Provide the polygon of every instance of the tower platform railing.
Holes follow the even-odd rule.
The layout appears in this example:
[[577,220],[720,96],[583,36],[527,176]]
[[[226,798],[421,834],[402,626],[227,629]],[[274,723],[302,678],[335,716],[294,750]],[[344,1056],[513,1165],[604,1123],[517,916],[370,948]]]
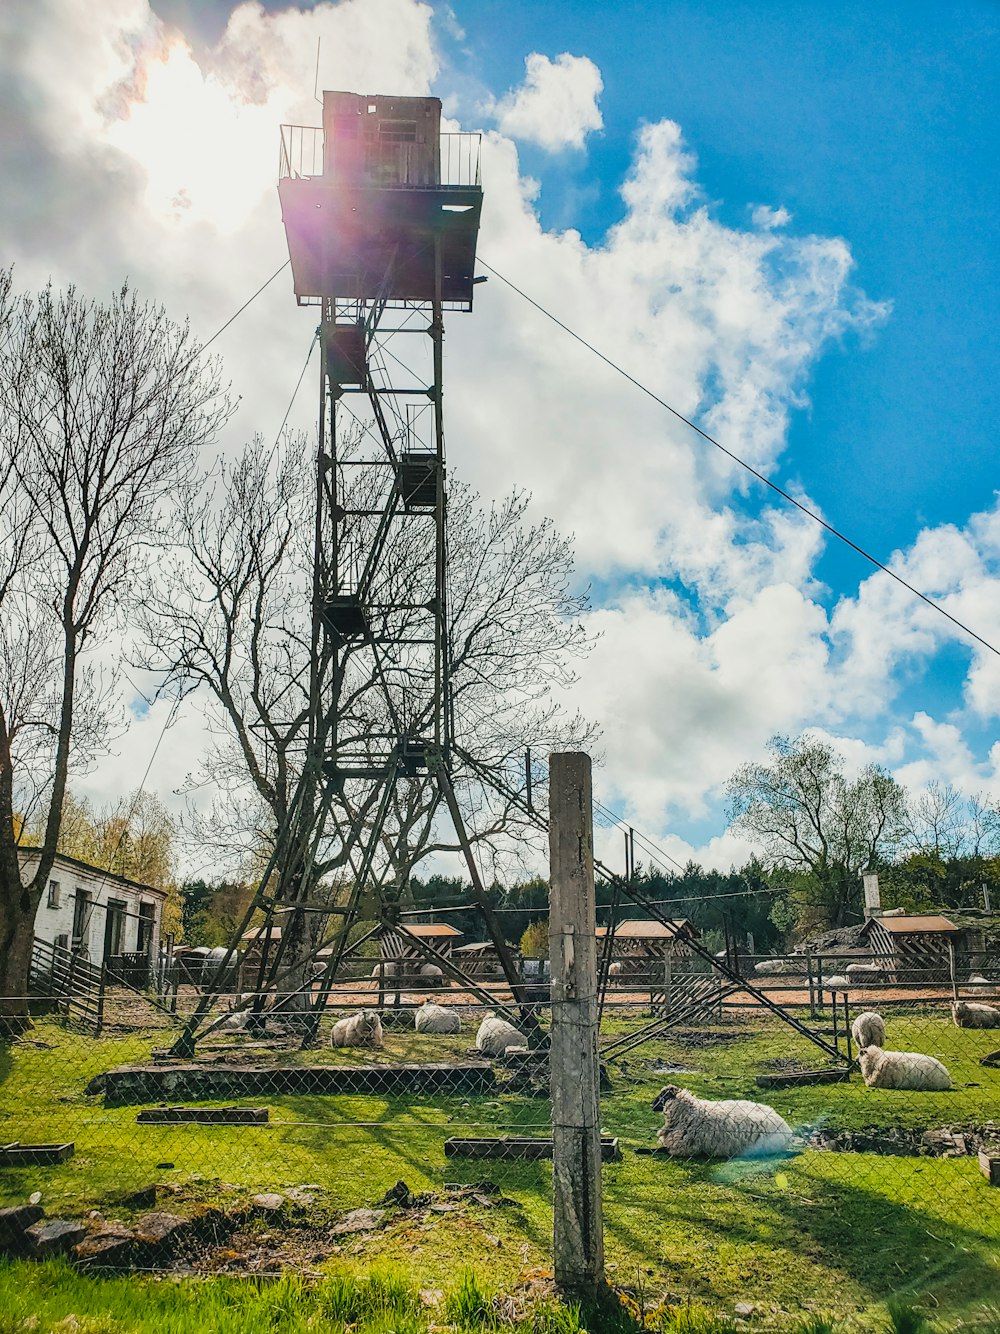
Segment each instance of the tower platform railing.
[[[324,173],[324,132],[322,126],[281,125],[281,137],[279,167],[279,179],[309,179],[322,177]],[[482,137],[481,133],[448,132],[440,134],[440,180],[432,187],[413,185],[406,188],[469,187],[481,187],[481,145]]]

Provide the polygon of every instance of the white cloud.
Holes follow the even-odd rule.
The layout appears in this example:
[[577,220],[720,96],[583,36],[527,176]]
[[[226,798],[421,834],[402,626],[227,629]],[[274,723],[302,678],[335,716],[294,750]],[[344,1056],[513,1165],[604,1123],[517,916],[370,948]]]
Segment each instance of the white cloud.
[[525,59],[525,78],[522,84],[488,107],[503,134],[513,138],[534,143],[551,152],[583,147],[588,134],[601,129],[604,123],[597,103],[604,86],[600,71],[590,58],[563,53],[553,61],[541,54],[531,53]]
[[[451,468],[493,497],[518,486],[533,490],[535,508],[575,535],[581,580],[594,580],[599,602],[589,621],[603,635],[572,696],[606,731],[597,791],[683,862],[689,853],[721,866],[747,849],[727,834],[684,837],[694,823],[722,828],[721,788],[738,763],[761,754],[768,735],[822,725],[857,762],[874,755],[906,775],[993,781],[999,758],[977,759],[962,728],[1000,713],[1000,670],[988,649],[972,650],[963,692],[947,715],[918,722],[899,696],[945,642],[963,642],[944,620],[878,573],[826,610],[815,570],[826,539],[803,515],[759,494],[749,477],[494,278],[476,293],[476,314],[447,318],[447,425]],[[275,187],[279,122],[317,123],[312,84],[317,36],[322,39],[321,86],[427,94],[438,73],[429,6],[409,0],[349,0],[268,14],[256,3],[239,6],[217,48],[195,54],[139,0],[17,0],[0,8],[0,76],[18,120],[0,139],[0,240],[22,286],[73,280],[97,296],[130,279],[209,337],[287,257]],[[530,56],[524,86],[497,104],[500,128],[485,135],[482,256],[652,390],[768,475],[779,467],[791,413],[805,404],[811,369],[832,344],[875,327],[889,312],[855,289],[850,249],[841,238],[795,235],[785,210],[758,205],[747,228],[725,226],[703,200],[695,156],[671,119],[642,125],[622,193],[624,217],[599,244],[544,229],[534,208],[538,184],[520,176],[514,136],[556,148],[580,144],[599,126],[600,71],[583,56]],[[313,336],[316,313],[297,309],[284,273],[217,342],[243,406],[220,446],[230,451],[256,430],[277,432]],[[995,642],[1000,641],[1000,509],[994,507],[963,526],[921,533],[893,566]],[[149,785],[169,799],[194,767],[204,722],[194,700],[159,750]],[[88,793],[111,799],[130,789],[155,744],[162,713],[154,709],[121,742],[121,759],[86,778]],[[311,429],[316,393],[308,375],[290,423]]]
[[759,228],[771,230],[787,226],[792,221],[792,215],[783,207],[776,208],[765,205],[759,205],[754,207],[751,214],[753,225]]

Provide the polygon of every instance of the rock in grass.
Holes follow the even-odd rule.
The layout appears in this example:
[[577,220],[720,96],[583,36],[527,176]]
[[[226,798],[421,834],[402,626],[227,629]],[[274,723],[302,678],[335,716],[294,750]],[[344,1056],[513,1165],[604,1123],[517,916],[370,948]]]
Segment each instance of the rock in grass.
[[36,1203],[8,1207],[0,1209],[0,1250],[20,1247],[25,1244],[24,1237],[26,1230],[44,1217],[44,1209]]
[[266,1213],[279,1211],[286,1203],[284,1195],[276,1193],[262,1193],[251,1196],[251,1203],[256,1210]]
[[38,1222],[29,1227],[25,1233],[32,1251],[38,1258],[59,1254],[67,1251],[85,1237],[87,1229],[84,1224],[74,1220],[53,1219],[47,1222]]
[[141,1243],[158,1246],[174,1242],[190,1226],[189,1219],[164,1211],[155,1211],[142,1215],[135,1225],[135,1236]]
[[130,1263],[135,1237],[131,1230],[120,1224],[111,1222],[102,1224],[99,1230],[92,1232],[74,1247],[74,1255],[81,1261],[104,1266]]
[[385,1210],[364,1208],[360,1208],[348,1213],[331,1228],[331,1235],[338,1236],[377,1230],[381,1226],[385,1216]]

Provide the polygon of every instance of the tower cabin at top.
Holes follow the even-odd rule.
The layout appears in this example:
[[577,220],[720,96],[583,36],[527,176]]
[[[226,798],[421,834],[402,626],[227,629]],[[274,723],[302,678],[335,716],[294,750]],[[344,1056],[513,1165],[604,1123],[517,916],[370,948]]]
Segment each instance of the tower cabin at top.
[[326,300],[377,300],[424,303],[438,301],[453,307],[471,309],[476,245],[482,201],[479,173],[479,135],[440,134],[441,104],[437,98],[410,98],[326,91],[323,96],[323,125],[319,127],[283,126],[279,192],[297,299],[304,305]]

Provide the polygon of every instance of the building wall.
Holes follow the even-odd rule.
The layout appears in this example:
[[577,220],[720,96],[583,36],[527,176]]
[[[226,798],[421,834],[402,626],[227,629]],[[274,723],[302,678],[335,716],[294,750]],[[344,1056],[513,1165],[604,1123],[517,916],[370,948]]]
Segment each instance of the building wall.
[[[150,949],[154,959],[159,949],[163,897],[160,893],[116,879],[95,868],[86,868],[57,856],[46,890],[43,894],[35,919],[35,936],[51,944],[63,943],[69,948],[74,946],[73,926],[77,897],[81,892],[90,892],[91,902],[80,943],[82,954],[97,967],[103,962],[108,901],[125,904],[119,954],[137,953],[140,905],[146,905],[153,910]],[[18,850],[23,872],[31,873],[31,864],[38,859],[28,850]],[[53,883],[58,887],[57,903],[50,902]]]

